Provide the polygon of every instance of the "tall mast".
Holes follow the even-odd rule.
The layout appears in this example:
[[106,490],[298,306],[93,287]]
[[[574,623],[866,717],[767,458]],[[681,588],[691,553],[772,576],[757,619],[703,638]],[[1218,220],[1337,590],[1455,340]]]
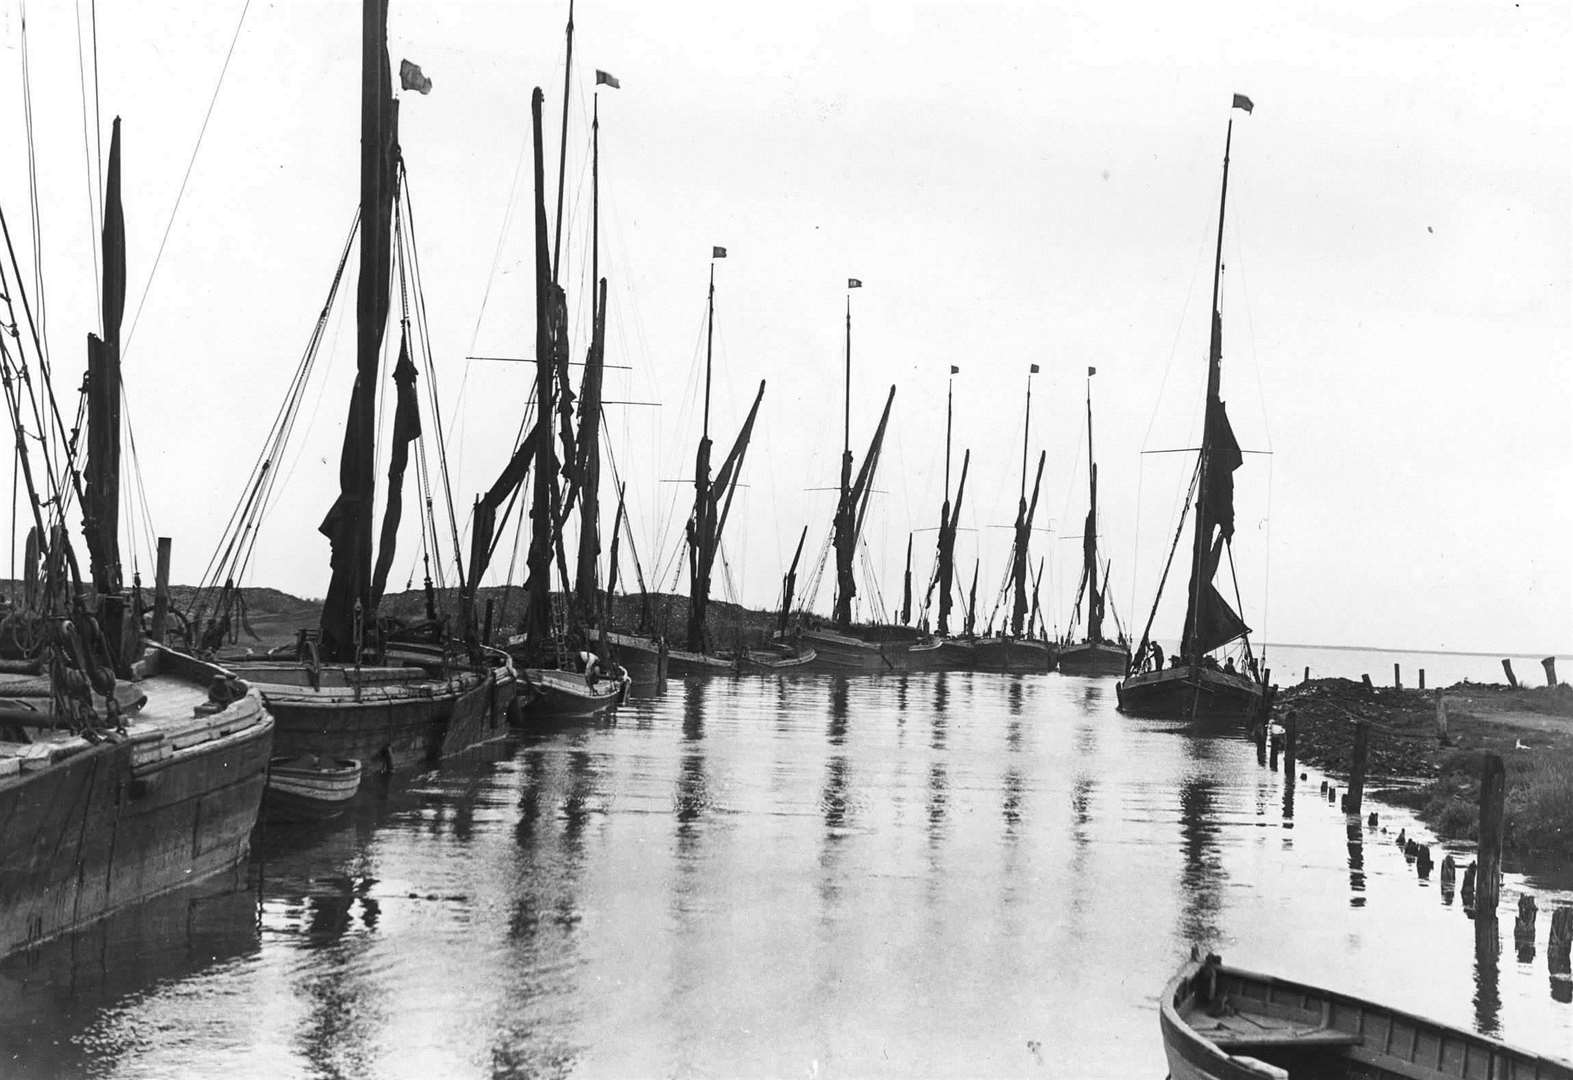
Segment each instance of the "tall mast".
[[1101,625],[1102,609],[1098,584],[1097,533],[1097,467],[1093,455],[1093,434],[1090,390],[1092,375],[1095,369],[1089,367],[1087,386],[1087,428],[1089,475],[1089,510],[1084,543],[1084,555],[1088,597],[1087,640],[1094,642],[1101,640]]
[[953,391],[955,367],[952,366],[947,386],[947,417],[945,451],[945,476],[944,495],[946,503],[950,501],[950,471],[952,436],[953,406]]
[[702,432],[702,439],[709,440],[708,427],[709,422],[712,378],[713,329],[715,285],[714,279],[715,261],[712,257],[709,281],[707,304],[707,323],[705,382]]
[[850,291],[846,303],[846,332],[844,410],[844,436],[840,478],[840,494],[834,531],[837,560],[837,585],[834,616],[836,626],[841,630],[849,629],[851,621],[851,603],[855,589],[852,572],[853,555],[855,544],[853,512],[851,502],[852,462],[850,446],[851,340]]
[[382,340],[389,304],[392,202],[397,151],[397,103],[393,100],[386,46],[387,0],[364,0],[363,9],[360,200],[361,211],[359,276],[357,288],[357,376],[351,398],[340,462],[340,494],[318,531],[330,538],[332,574],[321,617],[321,643],[325,659],[348,660],[355,657],[358,607],[362,616],[370,613],[370,600],[375,457],[376,389]]
[[1226,144],[1223,164],[1212,292],[1211,325],[1203,435],[1198,464],[1197,498],[1193,538],[1193,557],[1187,620],[1183,630],[1181,654],[1193,663],[1200,659],[1195,653],[1203,589],[1207,584],[1210,545],[1214,523],[1207,512],[1210,461],[1214,434],[1213,419],[1219,398],[1221,359],[1221,317],[1219,301],[1222,266],[1222,251],[1232,130],[1232,115],[1226,130]]
[[532,125],[534,156],[536,283],[536,393],[537,423],[533,433],[536,440],[531,509],[531,540],[527,558],[527,596],[523,630],[530,645],[542,648],[551,632],[550,579],[554,523],[551,508],[556,469],[551,419],[553,395],[554,341],[550,326],[554,313],[552,309],[560,294],[551,278],[544,196],[542,113],[544,98],[538,86],[532,94]]
[[1025,485],[1028,461],[1030,430],[1031,378],[1039,369],[1037,364],[1031,364],[1027,384],[1024,424],[1020,494],[1020,499],[1025,500]]
[[703,651],[706,644],[704,627],[709,588],[709,571],[713,554],[711,550],[713,509],[710,487],[710,457],[712,445],[708,432],[712,378],[715,250],[713,246],[707,296],[706,357],[702,434],[696,452],[694,481],[695,497],[688,538],[690,573],[690,605],[687,634],[687,647],[693,651]]
[[558,282],[559,276],[562,230],[568,113],[571,82],[573,35],[573,0],[570,0],[569,12],[566,30],[566,47],[561,137],[557,198],[551,273],[551,279],[554,284]]
[[581,618],[600,618],[597,587],[600,546],[599,506],[599,440],[605,336],[604,332],[606,283],[598,278],[598,132],[598,98],[596,94],[592,125],[592,335],[581,388],[578,451],[581,464],[580,517],[576,573],[575,598]]

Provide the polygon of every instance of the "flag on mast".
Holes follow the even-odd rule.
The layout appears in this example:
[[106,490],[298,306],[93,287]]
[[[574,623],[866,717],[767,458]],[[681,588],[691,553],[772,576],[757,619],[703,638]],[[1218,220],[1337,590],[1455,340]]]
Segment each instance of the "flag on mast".
[[1087,375],[1090,377],[1096,375],[1096,366],[1089,366],[1087,370]]
[[414,90],[424,95],[429,93],[432,87],[432,80],[423,73],[420,66],[406,59],[402,59],[400,66],[400,78],[401,88],[405,90]]
[[1035,363],[1031,364],[1029,374],[1035,374],[1040,372],[1040,366]]
[[1241,109],[1250,114],[1253,109],[1253,103],[1249,97],[1241,94],[1233,94],[1233,100],[1232,107]]
[[727,257],[727,248],[720,246],[713,246],[712,253],[712,259],[722,259]]
[[849,278],[847,287],[850,289],[861,288],[862,286],[862,280],[854,278]]
[[959,367],[955,365],[950,365],[950,374],[954,375],[959,373]]
[[596,69],[595,74],[595,85],[606,85],[614,89],[620,89],[620,82],[618,78],[603,70]]

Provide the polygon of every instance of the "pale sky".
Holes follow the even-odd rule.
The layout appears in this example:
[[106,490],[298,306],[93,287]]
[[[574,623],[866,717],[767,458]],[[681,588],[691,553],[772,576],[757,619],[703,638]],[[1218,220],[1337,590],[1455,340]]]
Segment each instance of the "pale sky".
[[[957,364],[956,454],[974,452],[958,555],[987,612],[1008,565],[1028,364],[1036,363],[1030,450],[1049,452],[1034,556],[1049,555],[1053,617],[1063,626],[1077,575],[1085,497],[1084,370],[1093,364],[1103,543],[1121,616],[1142,622],[1171,536],[1188,457],[1140,452],[1192,446],[1200,428],[1211,265],[1225,127],[1236,91],[1257,107],[1235,119],[1225,260],[1223,397],[1248,459],[1237,475],[1237,562],[1247,621],[1269,640],[1434,649],[1573,652],[1573,415],[1568,4],[1562,3],[658,4],[585,0],[576,11],[565,268],[579,358],[588,339],[589,108],[595,67],[615,73],[623,89],[602,92],[602,269],[610,282],[610,398],[662,403],[615,409],[610,420],[641,559],[658,589],[687,591],[673,571],[699,422],[705,283],[712,244],[730,251],[719,265],[713,433],[723,453],[761,377],[769,382],[724,550],[743,603],[771,607],[801,526],[810,561],[829,534],[840,443],[846,278],[865,282],[853,295],[853,447],[860,460],[889,385],[898,389],[866,538],[887,607],[897,606],[907,532],[917,528],[914,577],[927,581],[942,490],[946,372]],[[359,3],[252,0],[151,288],[148,277],[244,2],[98,3],[99,110],[106,153],[111,116],[123,116],[129,279],[124,376],[154,529],[175,538],[175,580],[195,581],[218,539],[319,312],[358,194]],[[435,83],[429,96],[402,94],[401,123],[461,516],[502,465],[531,386],[529,368],[464,359],[533,349],[527,144],[531,87],[545,89],[551,203],[563,79],[563,4],[392,0],[389,58],[418,61]],[[33,1],[27,17],[49,337],[64,401],[74,404],[86,332],[97,329],[75,3]],[[353,304],[340,301],[249,582],[320,597],[328,582],[328,543],[314,530],[335,497],[338,448],[353,365]],[[0,197],[25,266],[31,259],[17,0],[3,0]],[[391,587],[402,587],[419,553],[408,514]],[[1165,610],[1154,633],[1177,634],[1179,611]],[[828,611],[833,567],[816,604]]]

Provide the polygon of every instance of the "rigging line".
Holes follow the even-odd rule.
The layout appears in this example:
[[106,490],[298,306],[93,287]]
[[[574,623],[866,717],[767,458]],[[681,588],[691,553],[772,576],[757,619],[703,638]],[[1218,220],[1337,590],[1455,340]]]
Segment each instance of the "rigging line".
[[[1171,374],[1180,339],[1184,329],[1185,320],[1194,292],[1194,288],[1202,264],[1199,257],[1191,259],[1193,270],[1182,306],[1170,352],[1165,365],[1164,374],[1154,401],[1153,407],[1141,445],[1143,451],[1150,445],[1151,433],[1158,414],[1168,380]],[[1197,246],[1204,249],[1211,232],[1212,222],[1208,217]],[[1209,334],[1210,330],[1211,311],[1208,315]]]
[[250,5],[251,0],[243,0],[242,9],[220,71],[219,76],[202,122],[167,222],[121,350],[122,360],[129,352],[129,348],[173,225],[213,112]]
[[[94,103],[94,143],[97,183],[96,188],[101,194],[103,186],[103,162],[102,129],[100,99],[101,83],[99,71],[96,5],[96,0],[90,0],[90,20],[92,40]],[[102,197],[100,193],[99,214],[100,223],[103,217]]]
[[462,552],[447,454],[447,438],[437,385],[435,359],[431,346],[423,276],[420,265],[412,199],[406,172],[401,162],[400,174],[403,179],[405,214],[408,219],[410,258],[415,286],[417,321],[426,355],[426,365],[428,369],[428,395],[431,401],[431,409],[437,428],[438,462],[454,549],[454,559],[460,580],[464,577]]
[[[37,189],[36,153],[34,132],[26,8],[25,0],[19,0],[21,71],[23,87],[24,120],[28,170],[33,266],[38,306],[36,325],[31,326],[41,359],[44,355],[44,347],[37,341],[47,340],[46,323],[46,302],[43,278],[42,261],[41,215]],[[29,312],[29,323],[34,324],[33,316]],[[27,305],[24,291],[24,310]],[[16,261],[13,252],[12,259],[14,266]],[[20,286],[20,269],[17,274]]]
[[[104,333],[102,322],[102,288],[99,261],[99,245],[93,241],[100,236],[102,211],[98,202],[101,165],[95,162],[94,151],[90,146],[88,105],[82,35],[81,2],[77,0],[75,7],[77,38],[77,53],[82,112],[82,140],[85,164],[85,180],[88,186],[89,244],[92,259],[95,299],[100,318],[100,334]],[[96,78],[96,48],[95,44],[95,82]],[[95,104],[97,98],[95,84]]]
[[[34,319],[27,293],[21,279],[21,268],[17,259],[4,210],[0,207],[0,233],[4,238],[14,280],[14,286],[5,287],[8,298],[13,291],[19,295],[39,366],[47,400],[64,442],[63,424],[59,416],[58,405],[53,393],[50,365],[41,334],[41,326]],[[45,473],[50,477],[52,492],[64,488],[65,473],[56,486],[54,467],[51,461],[50,440],[52,432],[39,405],[38,394],[28,373],[21,347],[20,328],[16,326],[14,305],[8,303],[18,343],[19,370],[38,432]],[[74,453],[74,444],[65,448],[68,457]],[[80,478],[72,473],[73,488]],[[64,513],[63,500],[59,512]]]

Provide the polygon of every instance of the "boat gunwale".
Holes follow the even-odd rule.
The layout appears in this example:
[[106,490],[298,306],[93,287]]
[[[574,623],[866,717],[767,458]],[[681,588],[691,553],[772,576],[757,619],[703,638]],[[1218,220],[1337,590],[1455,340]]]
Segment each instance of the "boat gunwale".
[[[1519,1047],[1494,1037],[1332,989],[1220,963],[1218,973],[1242,982],[1252,982],[1267,988],[1301,994],[1322,1004],[1381,1016],[1410,1025],[1417,1031],[1439,1032],[1490,1051],[1494,1056],[1503,1055],[1516,1065],[1534,1066],[1534,1076],[1543,1080],[1570,1080],[1573,1076],[1573,1062]],[[1191,959],[1165,985],[1160,997],[1160,1025],[1167,1049],[1184,1050],[1173,1041],[1175,1037],[1225,1068],[1219,1077],[1267,1077],[1273,1075],[1228,1052],[1190,1024],[1175,1003],[1182,989],[1187,989],[1204,967],[1204,961]],[[1350,1058],[1364,1064],[1386,1069],[1379,1059],[1406,1060],[1414,1069],[1428,1069],[1429,1075],[1444,1076],[1441,1070],[1431,1068],[1365,1044],[1363,1016],[1360,1033],[1330,1026],[1327,1030],[1355,1036],[1361,1041],[1346,1048]]]

